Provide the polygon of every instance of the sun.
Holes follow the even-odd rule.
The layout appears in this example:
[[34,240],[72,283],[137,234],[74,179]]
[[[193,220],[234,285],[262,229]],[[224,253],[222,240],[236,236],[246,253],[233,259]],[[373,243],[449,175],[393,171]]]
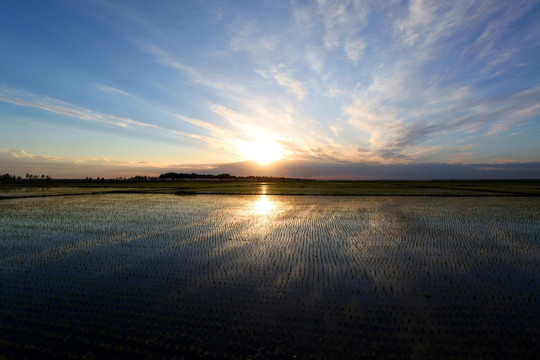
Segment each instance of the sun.
[[261,164],[268,164],[279,159],[283,158],[283,150],[278,144],[273,141],[263,139],[247,144],[244,155],[249,159],[253,160]]

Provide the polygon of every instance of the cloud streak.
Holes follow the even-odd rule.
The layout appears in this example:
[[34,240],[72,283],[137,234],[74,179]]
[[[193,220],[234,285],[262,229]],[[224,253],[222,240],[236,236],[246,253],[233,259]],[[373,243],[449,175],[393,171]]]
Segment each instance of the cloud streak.
[[118,95],[128,96],[130,95],[126,92],[116,88],[109,86],[101,84],[96,84],[96,88],[101,91],[107,93],[117,94]]
[[0,94],[0,101],[20,106],[36,108],[42,110],[69,117],[73,117],[81,120],[98,122],[121,127],[126,127],[131,123],[137,123],[129,119],[125,119],[108,116],[104,116],[100,114],[95,113],[88,109],[76,108],[57,100],[45,97],[35,97],[34,95],[32,100],[25,100],[20,98],[8,96]]
[[307,90],[305,86],[299,81],[293,79],[287,72],[282,70],[279,68],[274,68],[268,71],[260,70],[257,71],[262,77],[267,78],[271,78],[275,80],[279,85],[283,87],[288,91],[296,96],[298,100],[303,100],[307,94]]
[[108,114],[104,114],[80,107],[55,99],[48,97],[38,96],[30,93],[17,91],[19,97],[5,95],[6,92],[16,92],[13,90],[0,89],[4,94],[0,93],[0,102],[3,102],[24,107],[29,107],[64,116],[90,122],[95,122],[125,129],[130,128],[149,128],[164,132],[189,137],[200,140],[208,141],[208,138],[200,135],[178,130],[166,128],[158,125],[139,121],[128,118]]

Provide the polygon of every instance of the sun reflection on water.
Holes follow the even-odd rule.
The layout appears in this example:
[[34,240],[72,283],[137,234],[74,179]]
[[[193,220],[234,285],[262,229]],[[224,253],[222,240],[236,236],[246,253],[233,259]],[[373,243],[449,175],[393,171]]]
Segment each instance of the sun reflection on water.
[[258,215],[266,216],[272,213],[276,206],[275,203],[268,198],[267,195],[261,195],[259,199],[254,203],[254,212]]

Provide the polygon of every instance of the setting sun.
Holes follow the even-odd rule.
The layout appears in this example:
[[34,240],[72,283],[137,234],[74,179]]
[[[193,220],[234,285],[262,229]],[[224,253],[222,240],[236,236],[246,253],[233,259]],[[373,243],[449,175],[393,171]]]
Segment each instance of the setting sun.
[[268,140],[260,140],[255,142],[249,143],[246,147],[245,152],[245,156],[251,160],[253,160],[261,164],[267,164],[276,160],[283,158],[283,149],[276,143],[272,141]]

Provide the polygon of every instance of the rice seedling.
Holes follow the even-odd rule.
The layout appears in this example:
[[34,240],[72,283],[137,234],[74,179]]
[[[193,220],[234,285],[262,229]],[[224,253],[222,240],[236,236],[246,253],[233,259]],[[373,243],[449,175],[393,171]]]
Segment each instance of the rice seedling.
[[12,199],[0,203],[0,352],[15,357],[83,357],[90,352],[98,357],[113,354],[116,358],[206,356],[236,358],[271,357],[374,358],[387,357],[404,358],[433,357],[440,353],[448,357],[509,356],[535,357],[538,353],[538,303],[540,272],[540,207],[536,198],[309,197],[283,196],[196,196],[109,194],[73,197]]

